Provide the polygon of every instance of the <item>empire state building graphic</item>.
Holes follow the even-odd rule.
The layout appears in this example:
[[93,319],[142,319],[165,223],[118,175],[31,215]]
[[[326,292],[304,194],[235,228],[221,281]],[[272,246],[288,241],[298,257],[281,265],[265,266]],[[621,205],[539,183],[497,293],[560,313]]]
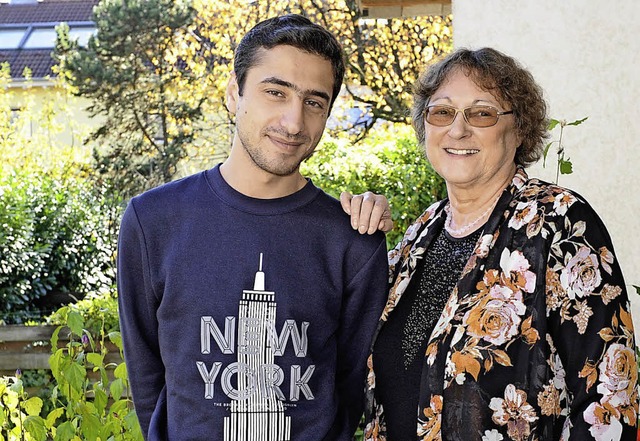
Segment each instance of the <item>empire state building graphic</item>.
[[273,340],[269,334],[275,323],[276,311],[275,292],[265,290],[265,276],[262,270],[262,252],[259,267],[255,277],[253,290],[244,290],[239,305],[238,319],[237,376],[237,396],[231,401],[230,416],[224,418],[224,441],[290,441],[291,425],[291,417],[285,415],[283,401],[284,397],[278,388],[268,387],[276,381],[282,381],[278,377],[280,371],[275,369]]

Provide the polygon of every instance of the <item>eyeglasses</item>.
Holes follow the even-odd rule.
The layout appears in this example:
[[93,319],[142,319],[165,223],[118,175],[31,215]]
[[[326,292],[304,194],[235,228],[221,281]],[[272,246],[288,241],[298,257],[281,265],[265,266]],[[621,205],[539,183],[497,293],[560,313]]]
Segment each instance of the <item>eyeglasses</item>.
[[451,125],[454,121],[458,112],[462,113],[465,120],[468,124],[474,127],[483,128],[494,126],[498,121],[499,116],[513,113],[513,110],[501,112],[496,107],[480,105],[472,106],[462,109],[458,109],[454,107],[446,105],[430,105],[425,108],[424,113],[424,118],[429,124],[440,127]]

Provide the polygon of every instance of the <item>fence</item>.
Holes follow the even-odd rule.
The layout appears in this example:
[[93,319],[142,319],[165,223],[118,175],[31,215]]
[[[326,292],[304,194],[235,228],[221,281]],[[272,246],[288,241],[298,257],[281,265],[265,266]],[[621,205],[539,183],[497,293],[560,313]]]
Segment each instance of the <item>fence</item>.
[[[34,326],[6,325],[0,327],[0,374],[7,375],[14,375],[17,369],[25,370],[34,369],[49,369],[49,365],[48,360],[51,353],[50,339],[56,326]],[[61,331],[60,336],[64,343],[67,333]]]
[[[14,375],[18,368],[23,371],[35,369],[50,369],[48,360],[51,353],[50,339],[57,326],[38,326],[4,325],[0,327],[0,375]],[[122,361],[116,347],[110,347],[105,361],[118,363]],[[69,340],[69,331],[64,327],[59,334],[59,347],[66,345]]]

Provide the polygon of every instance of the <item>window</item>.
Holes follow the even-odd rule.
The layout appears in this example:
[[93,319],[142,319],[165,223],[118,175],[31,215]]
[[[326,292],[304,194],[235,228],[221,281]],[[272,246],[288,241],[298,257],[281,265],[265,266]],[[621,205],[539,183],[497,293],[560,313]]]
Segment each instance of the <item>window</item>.
[[35,28],[29,35],[28,39],[22,47],[26,49],[41,48],[53,48],[55,44],[56,37],[56,33],[55,29],[51,28]]
[[19,46],[28,28],[5,28],[0,30],[0,49],[17,49]]
[[80,46],[86,47],[88,43],[90,36],[94,35],[97,30],[93,27],[71,27],[69,31],[69,36],[71,40],[77,39]]
[[[33,49],[54,48],[57,34],[53,24],[49,27],[31,25],[28,28],[0,27],[0,50],[5,49]],[[95,34],[96,30],[95,26],[91,26],[84,23],[79,23],[74,26],[70,26],[69,34],[70,40],[77,40],[81,46],[86,46],[91,35]]]

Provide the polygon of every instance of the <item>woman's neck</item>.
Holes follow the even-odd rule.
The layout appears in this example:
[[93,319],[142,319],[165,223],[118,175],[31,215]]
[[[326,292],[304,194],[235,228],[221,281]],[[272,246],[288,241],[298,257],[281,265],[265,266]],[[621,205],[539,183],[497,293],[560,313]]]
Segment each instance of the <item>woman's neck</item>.
[[445,225],[449,233],[455,237],[463,237],[476,230],[487,221],[503,191],[511,182],[513,175],[508,176],[510,177],[495,182],[491,185],[466,189],[448,188],[449,203],[447,209],[447,221]]

